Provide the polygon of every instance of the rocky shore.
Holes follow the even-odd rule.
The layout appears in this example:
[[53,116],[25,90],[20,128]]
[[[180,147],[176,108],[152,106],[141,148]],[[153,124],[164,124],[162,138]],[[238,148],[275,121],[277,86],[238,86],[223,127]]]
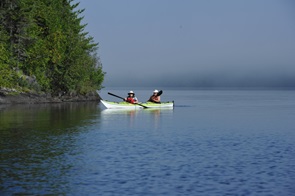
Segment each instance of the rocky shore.
[[0,91],[0,104],[28,104],[47,103],[51,103],[72,102],[77,102],[94,101],[98,101],[101,99],[99,95],[95,92],[88,93],[87,95],[81,95],[72,93],[70,94],[65,94],[61,93],[57,96],[52,96],[49,94],[26,93],[22,92],[17,92],[16,90],[12,89],[1,88]]

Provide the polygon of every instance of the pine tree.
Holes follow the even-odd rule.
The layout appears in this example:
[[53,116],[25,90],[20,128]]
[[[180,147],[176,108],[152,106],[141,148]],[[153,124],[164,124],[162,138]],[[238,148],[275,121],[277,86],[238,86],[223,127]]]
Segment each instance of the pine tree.
[[[104,75],[100,61],[96,54],[98,44],[93,42],[93,37],[87,36],[87,32],[84,32],[85,25],[81,25],[82,18],[78,16],[85,10],[76,10],[79,4],[72,4],[71,0],[6,0],[0,2],[0,18],[1,22],[0,37],[3,41],[0,45],[0,50],[3,55],[0,60],[1,70],[8,70],[8,67],[16,72],[32,77],[36,78],[43,91],[56,94],[61,91],[66,92],[74,91],[80,93],[86,93],[100,88],[103,81]],[[15,75],[8,81],[18,81],[18,86],[24,86],[23,80],[15,80]],[[3,81],[0,85],[3,86]]]

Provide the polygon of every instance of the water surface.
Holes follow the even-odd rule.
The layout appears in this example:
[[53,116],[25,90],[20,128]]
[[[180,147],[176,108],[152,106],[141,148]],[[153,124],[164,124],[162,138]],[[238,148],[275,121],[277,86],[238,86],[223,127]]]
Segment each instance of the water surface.
[[[165,90],[161,100],[174,100],[176,105],[173,110],[140,110],[136,111],[114,110],[105,110],[99,103],[77,103],[0,106],[0,148],[1,152],[0,165],[1,174],[0,185],[0,195],[23,194],[88,195],[294,195],[295,173],[295,91],[254,91],[202,90]],[[136,90],[137,96],[141,101],[150,94],[144,90]],[[124,91],[115,91],[119,96],[123,95]],[[105,97],[110,100],[117,100],[110,97]]]

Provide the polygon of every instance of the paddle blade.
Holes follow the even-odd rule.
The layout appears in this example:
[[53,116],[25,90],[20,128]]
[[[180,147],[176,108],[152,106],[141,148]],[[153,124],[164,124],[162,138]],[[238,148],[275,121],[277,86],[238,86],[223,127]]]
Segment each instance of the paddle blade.
[[156,94],[159,96],[164,92],[161,90]]
[[141,106],[145,109],[150,108],[148,107],[138,103],[136,103],[136,104]]

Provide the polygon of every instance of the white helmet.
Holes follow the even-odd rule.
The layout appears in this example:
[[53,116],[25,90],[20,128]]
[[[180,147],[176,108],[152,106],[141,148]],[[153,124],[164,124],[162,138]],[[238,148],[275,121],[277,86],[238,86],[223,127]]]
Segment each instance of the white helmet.
[[156,89],[152,92],[156,93],[160,92]]
[[135,92],[131,91],[127,94],[135,94],[133,93]]

